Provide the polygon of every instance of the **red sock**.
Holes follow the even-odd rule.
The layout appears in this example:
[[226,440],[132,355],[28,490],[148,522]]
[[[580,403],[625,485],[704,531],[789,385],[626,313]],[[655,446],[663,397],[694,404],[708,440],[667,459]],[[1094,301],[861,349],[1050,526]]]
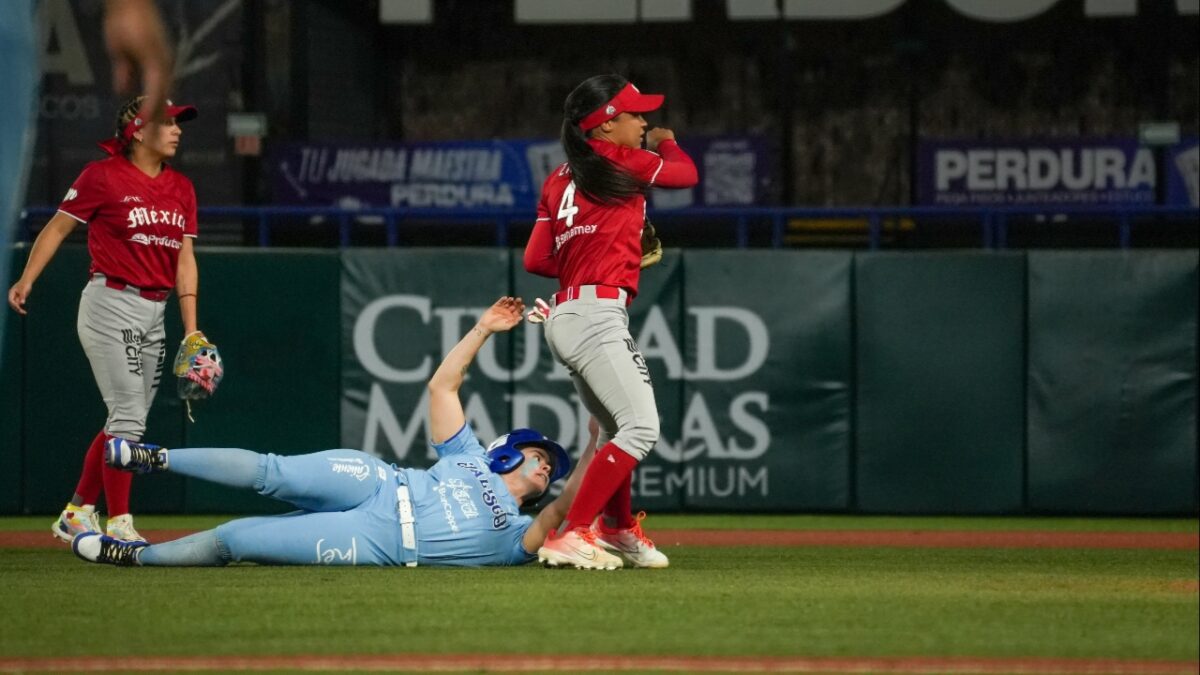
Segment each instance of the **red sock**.
[[608,530],[622,530],[632,528],[636,522],[632,516],[631,501],[632,472],[630,473],[619,486],[607,503],[604,508],[602,526]]
[[129,513],[129,503],[133,474],[103,465],[102,474],[108,517],[112,517]]
[[102,477],[104,445],[108,437],[102,429],[91,442],[85,455],[81,475],[75,492],[83,498],[83,504],[95,504],[99,497],[102,486]]
[[609,442],[597,451],[583,478],[582,482],[570,508],[562,531],[576,527],[589,527],[595,518],[621,484],[629,478],[638,461],[613,443]]

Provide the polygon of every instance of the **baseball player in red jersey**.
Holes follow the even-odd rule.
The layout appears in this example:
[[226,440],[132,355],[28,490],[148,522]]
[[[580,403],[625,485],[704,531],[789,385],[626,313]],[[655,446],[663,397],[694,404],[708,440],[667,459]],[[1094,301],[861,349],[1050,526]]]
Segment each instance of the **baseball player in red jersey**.
[[195,118],[195,107],[166,104],[163,118],[142,117],[146,97],[136,97],[119,110],[115,137],[99,144],[111,157],[88,164],[67,192],[57,212],[35,240],[21,278],[8,290],[9,305],[22,316],[33,285],[65,239],[80,222],[88,224],[89,279],[81,295],[77,323],[78,335],[109,413],[104,427],[89,446],[75,494],[51,529],[54,534],[68,544],[76,534],[100,530],[95,505],[102,489],[106,496],[108,536],[129,541],[145,541],[134,529],[129,507],[131,474],[104,466],[103,451],[106,440],[116,436],[137,442],[144,432],[148,411],[161,377],[165,354],[164,316],[167,297],[174,288],[178,296],[185,334],[197,333],[196,322],[198,274],[192,241],[197,234],[196,197],[192,182],[164,162],[176,155],[181,133],[179,123]]
[[609,570],[623,562],[610,549],[637,567],[666,567],[669,561],[642,532],[640,519],[630,513],[632,469],[653,449],[659,437],[659,418],[648,368],[629,331],[627,308],[637,294],[642,254],[641,235],[645,221],[645,193],[648,188],[688,188],[698,183],[697,170],[688,155],[676,144],[672,130],[658,127],[647,132],[643,114],[660,108],[664,96],[643,94],[632,84],[618,75],[602,75],[585,80],[566,98],[561,139],[568,161],[545,180],[537,220],[525,251],[524,264],[529,273],[559,278],[560,290],[554,297],[553,307],[544,318],[545,336],[553,356],[567,367],[584,404],[600,422],[605,442],[589,467],[561,529],[538,550],[539,560],[547,565]]

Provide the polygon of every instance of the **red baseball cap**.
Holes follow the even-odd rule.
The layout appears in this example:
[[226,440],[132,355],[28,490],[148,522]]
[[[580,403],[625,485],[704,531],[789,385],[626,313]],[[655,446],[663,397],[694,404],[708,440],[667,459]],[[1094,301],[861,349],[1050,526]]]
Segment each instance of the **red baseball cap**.
[[[98,144],[105,152],[111,155],[119,154],[123,149],[125,145],[129,144],[135,132],[146,124],[141,111],[127,123],[119,136],[103,141]],[[165,118],[174,118],[177,124],[195,119],[198,115],[197,109],[190,105],[176,105],[167,99],[165,109]]]
[[636,113],[642,113],[654,111],[661,107],[665,97],[660,94],[642,94],[632,83],[628,83],[618,94],[605,104],[582,119],[579,124],[580,128],[585,132],[599,126],[623,112]]

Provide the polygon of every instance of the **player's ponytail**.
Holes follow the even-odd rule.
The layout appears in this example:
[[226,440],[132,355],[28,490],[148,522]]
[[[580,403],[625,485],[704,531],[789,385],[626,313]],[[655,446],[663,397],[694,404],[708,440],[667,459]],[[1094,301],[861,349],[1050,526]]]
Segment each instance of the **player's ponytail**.
[[611,204],[625,200],[645,190],[646,186],[630,174],[599,154],[588,144],[587,135],[579,126],[581,120],[617,95],[629,81],[618,75],[599,75],[585,80],[568,95],[564,104],[564,119],[561,132],[561,141],[577,189],[598,203]]

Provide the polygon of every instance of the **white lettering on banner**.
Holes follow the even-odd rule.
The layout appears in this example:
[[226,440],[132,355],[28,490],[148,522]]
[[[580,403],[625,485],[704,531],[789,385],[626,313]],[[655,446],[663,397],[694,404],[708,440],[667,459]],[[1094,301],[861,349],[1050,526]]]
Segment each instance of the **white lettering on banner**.
[[[693,462],[704,459],[738,463],[731,466],[715,466],[699,463],[669,474],[640,473],[642,495],[675,494],[722,497],[767,495],[768,468],[742,465],[760,458],[771,448],[771,432],[764,418],[771,406],[768,391],[737,392],[724,410],[714,411],[704,393],[694,391],[687,400],[678,439],[662,434],[654,450],[670,462]],[[365,424],[361,445],[366,452],[382,457],[387,449],[403,461],[412,448],[424,445],[428,435],[429,396],[424,386],[413,410],[395,410],[385,391],[386,384],[414,385],[426,381],[433,367],[427,358],[418,368],[402,369],[385,362],[376,349],[379,318],[391,309],[406,309],[415,329],[436,330],[443,353],[453,347],[461,337],[464,323],[483,310],[470,307],[443,307],[433,310],[430,297],[398,294],[380,297],[367,304],[355,321],[352,340],[358,360],[374,379],[366,396]],[[679,343],[658,306],[650,306],[637,340],[647,361],[659,360],[674,380],[729,382],[750,377],[765,365],[771,338],[762,317],[742,307],[689,307],[695,335],[694,363],[685,365]],[[586,444],[588,414],[577,394],[520,393],[507,397],[513,419],[494,420],[481,394],[471,391],[463,400],[465,418],[484,444],[497,435],[498,428],[527,427],[539,419],[540,430],[579,450]],[[543,342],[539,330],[526,324],[522,350],[510,368],[502,366],[490,340],[477,358],[483,378],[503,382],[529,378],[537,366]],[[745,346],[736,352],[718,349],[718,335],[729,341],[732,330],[745,336],[736,342]],[[566,380],[567,372],[559,366],[546,375],[549,382]],[[426,460],[436,460],[436,452],[427,447]]]
[[667,497],[679,494],[695,497],[711,496],[720,498],[733,497],[741,498],[749,496],[769,497],[769,467],[695,465],[678,468],[641,464],[635,469],[633,479],[633,495],[640,497]]
[[1149,148],[1138,148],[1130,162],[1125,151],[1117,147],[1073,148],[1057,149],[1033,147],[1027,149],[1005,148],[939,149],[934,153],[935,184],[938,191],[963,190],[967,192],[982,192],[1022,190],[1132,190],[1153,188],[1155,183],[1155,168],[1153,154]]
[[393,183],[390,193],[392,206],[431,207],[445,208],[490,206],[499,207],[512,207],[515,203],[511,185],[505,183],[473,183],[469,184],[449,183]]
[[376,348],[376,324],[384,312],[393,309],[407,309],[415,311],[423,324],[428,324],[430,316],[431,304],[429,297],[407,295],[389,295],[378,298],[365,306],[355,322],[352,340],[355,353],[359,361],[370,374],[383,381],[397,383],[407,383],[424,382],[432,373],[432,358],[427,354],[415,368],[407,369],[400,369],[386,363]]
[[[783,0],[783,16],[788,19],[823,20],[869,19],[894,10],[904,4],[905,0]],[[973,19],[992,22],[1014,22],[1038,16],[1056,5],[1061,0],[945,0],[947,4],[962,14]],[[773,0],[727,0],[727,15],[732,19],[750,20],[773,19],[780,17]],[[1138,12],[1136,0],[1085,0],[1084,15],[1091,17],[1136,16]],[[1174,5],[1179,15],[1195,15],[1200,12],[1200,4],[1193,0],[1175,0]]]
[[499,181],[502,177],[502,155],[501,150],[421,148],[413,151],[410,175],[412,180],[478,182]]
[[[337,150],[333,164],[324,176],[329,183],[351,183],[404,181],[406,177],[407,150],[403,148],[352,148]],[[301,173],[304,176],[305,159],[312,150],[306,148],[302,150]]]

